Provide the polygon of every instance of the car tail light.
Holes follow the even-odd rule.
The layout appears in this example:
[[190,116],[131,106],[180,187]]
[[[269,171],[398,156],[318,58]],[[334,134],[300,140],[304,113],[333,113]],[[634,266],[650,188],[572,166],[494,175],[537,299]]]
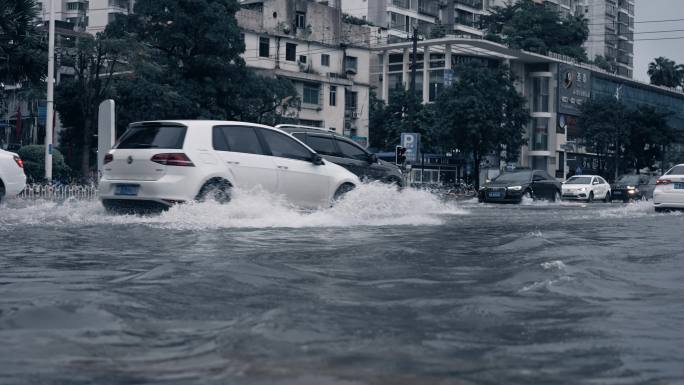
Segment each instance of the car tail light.
[[17,156],[13,156],[13,158],[17,165],[21,168],[25,167],[24,166],[24,164],[21,158]]
[[169,166],[183,166],[194,167],[193,162],[183,153],[161,153],[153,156],[150,160],[153,162]]
[[107,164],[113,161],[113,155],[111,154],[106,154],[104,158],[104,164]]
[[672,183],[672,181],[667,179],[659,179],[656,181],[656,185],[667,185]]

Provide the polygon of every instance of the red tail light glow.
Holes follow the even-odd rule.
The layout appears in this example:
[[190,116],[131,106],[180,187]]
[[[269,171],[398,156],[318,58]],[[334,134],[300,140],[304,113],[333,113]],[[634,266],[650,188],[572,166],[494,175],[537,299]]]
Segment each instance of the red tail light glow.
[[657,185],[667,185],[672,183],[672,181],[667,179],[658,179],[656,182]]
[[106,154],[104,158],[104,164],[107,164],[113,161],[113,155],[111,154]]
[[153,156],[150,160],[153,162],[168,166],[179,166],[194,167],[193,162],[183,153],[161,153]]
[[21,168],[25,167],[24,166],[23,161],[18,156],[14,156],[13,158],[17,165]]

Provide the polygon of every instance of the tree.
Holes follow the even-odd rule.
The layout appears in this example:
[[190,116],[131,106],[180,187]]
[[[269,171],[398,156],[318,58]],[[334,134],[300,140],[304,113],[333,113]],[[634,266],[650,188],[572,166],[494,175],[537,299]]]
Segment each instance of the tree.
[[662,159],[666,147],[677,139],[676,131],[669,125],[668,120],[670,113],[662,112],[651,106],[646,105],[642,105],[628,112],[627,120],[630,124],[628,126],[630,130],[629,135],[629,139],[625,146],[625,158],[629,160],[638,174],[642,168],[653,166],[658,160]]
[[624,145],[628,143],[631,130],[627,107],[615,98],[609,97],[590,99],[581,108],[581,114],[578,119],[579,135],[585,145],[593,150],[599,158],[599,170],[607,176],[607,160],[612,153],[615,176],[616,179],[619,174],[620,160]]
[[441,132],[445,145],[473,155],[476,187],[479,188],[479,178],[480,164],[484,156],[494,151],[499,151],[503,148],[507,149],[511,156],[515,156],[518,148],[526,142],[524,135],[526,125],[529,121],[529,113],[525,108],[525,99],[517,92],[509,69],[504,66],[489,68],[477,63],[471,63],[457,68],[458,79],[452,86],[445,88],[436,101],[434,109],[439,112],[435,117],[435,130]]
[[[43,180],[45,173],[45,145],[30,145],[21,147],[17,151],[18,154],[24,162],[24,168],[28,178],[34,182]],[[63,156],[60,151],[53,149],[53,175],[57,178],[63,178],[68,177],[71,171],[67,164],[66,164]]]
[[593,64],[602,69],[610,73],[612,73],[616,72],[616,70],[615,63],[608,61],[604,56],[600,55],[596,55],[593,61]]
[[46,49],[32,23],[35,16],[35,0],[0,0],[0,80],[4,83],[14,83],[25,80],[29,80],[35,83],[39,83],[41,78],[46,72],[47,64]]
[[246,73],[245,83],[249,85],[251,92],[242,91],[238,101],[240,104],[239,112],[236,118],[240,120],[273,125],[278,124],[282,116],[292,115],[299,107],[300,101],[297,96],[297,92],[292,82],[288,79],[277,77],[263,76],[250,71]]
[[112,38],[105,33],[101,33],[94,37],[87,35],[77,37],[74,48],[65,48],[61,55],[61,66],[71,69],[75,76],[71,79],[63,79],[56,89],[56,108],[66,129],[62,136],[61,144],[62,148],[69,146],[76,156],[70,160],[71,165],[86,177],[90,174],[92,162],[91,156],[95,145],[95,135],[97,131],[97,116],[99,104],[114,95],[114,83],[115,71],[121,70],[121,64],[126,61],[127,53],[130,48],[130,42],[123,39]]
[[503,7],[499,6],[493,7],[490,15],[483,20],[487,31],[486,38],[490,40],[506,44],[512,48],[545,54],[551,51],[572,57],[580,61],[587,61],[586,52],[582,46],[589,36],[587,20],[581,16],[572,16],[564,17],[554,10],[530,0],[520,0],[515,3],[510,3]]
[[684,86],[684,65],[678,64],[674,61],[661,56],[662,57],[655,58],[654,61],[649,64],[648,75],[650,76],[651,84],[665,86],[675,88],[675,87]]
[[[371,141],[369,146],[383,150],[393,150],[395,145],[399,145],[401,133],[410,132],[420,133],[423,139],[420,145],[429,146],[433,139],[428,132],[431,127],[431,111],[423,105],[417,96],[411,96],[409,91],[402,89],[391,90],[387,105],[372,92],[370,98],[369,125]],[[412,110],[413,116],[409,116]]]

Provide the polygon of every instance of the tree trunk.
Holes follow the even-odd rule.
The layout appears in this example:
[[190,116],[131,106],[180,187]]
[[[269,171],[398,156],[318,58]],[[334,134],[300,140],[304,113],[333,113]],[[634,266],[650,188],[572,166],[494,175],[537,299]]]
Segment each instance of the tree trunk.
[[81,172],[84,177],[88,178],[90,174],[90,160],[91,128],[92,118],[87,114],[84,120],[83,133],[83,144],[82,153]]
[[475,176],[474,179],[474,183],[475,191],[479,191],[480,185],[479,186],[480,168],[480,158],[479,154],[477,150],[473,150],[474,166],[474,172]]

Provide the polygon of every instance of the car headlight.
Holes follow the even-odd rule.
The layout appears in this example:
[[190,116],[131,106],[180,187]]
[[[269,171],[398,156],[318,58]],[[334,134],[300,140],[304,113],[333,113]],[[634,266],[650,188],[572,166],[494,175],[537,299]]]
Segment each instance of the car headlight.
[[583,192],[587,191],[587,188],[585,187],[581,187],[583,188],[579,188],[578,191]]
[[506,188],[508,189],[506,190],[515,191],[520,191],[522,190],[522,186],[511,186]]
[[627,186],[627,189],[630,190],[634,190],[637,188],[634,186]]

